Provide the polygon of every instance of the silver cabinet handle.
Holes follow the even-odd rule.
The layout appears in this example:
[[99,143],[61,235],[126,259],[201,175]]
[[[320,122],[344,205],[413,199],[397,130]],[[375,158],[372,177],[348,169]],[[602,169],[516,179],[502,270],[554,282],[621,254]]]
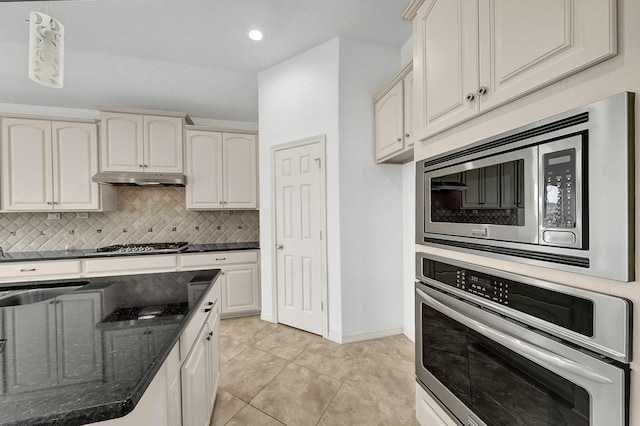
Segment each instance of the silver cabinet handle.
[[603,384],[612,384],[613,382],[610,378],[603,376],[593,369],[555,353],[526,341],[521,338],[517,338],[496,329],[484,323],[479,318],[475,318],[467,312],[463,313],[459,312],[455,307],[450,307],[446,303],[428,295],[420,289],[416,289],[417,295],[422,298],[424,303],[465,326],[513,351],[537,362],[542,365],[550,365],[561,371],[568,371],[577,376],[590,381]]
[[218,261],[221,261],[226,260],[226,257],[221,257],[223,258],[217,258],[214,260]]
[[277,250],[281,250],[283,249],[283,245],[281,244],[276,244],[276,246],[275,246]]
[[36,271],[36,268],[31,268],[27,269],[20,269],[20,272],[32,272]]
[[474,93],[470,92],[465,96],[465,101],[468,102],[472,102],[475,98],[475,97]]
[[487,93],[488,89],[486,86],[480,86],[478,89],[478,95],[483,95]]

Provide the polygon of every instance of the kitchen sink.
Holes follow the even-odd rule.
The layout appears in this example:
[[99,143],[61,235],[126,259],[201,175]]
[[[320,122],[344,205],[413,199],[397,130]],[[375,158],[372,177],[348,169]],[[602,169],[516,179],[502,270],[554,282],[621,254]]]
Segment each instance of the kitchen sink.
[[31,304],[49,300],[80,288],[83,286],[79,285],[77,286],[70,286],[47,288],[20,290],[11,291],[8,295],[0,297],[0,307],[14,306]]

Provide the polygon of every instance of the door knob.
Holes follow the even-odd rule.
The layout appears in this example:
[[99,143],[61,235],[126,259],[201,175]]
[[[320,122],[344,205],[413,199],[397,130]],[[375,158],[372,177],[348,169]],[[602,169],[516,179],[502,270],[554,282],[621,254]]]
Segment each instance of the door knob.
[[283,245],[281,244],[276,244],[276,249],[279,250],[283,249]]

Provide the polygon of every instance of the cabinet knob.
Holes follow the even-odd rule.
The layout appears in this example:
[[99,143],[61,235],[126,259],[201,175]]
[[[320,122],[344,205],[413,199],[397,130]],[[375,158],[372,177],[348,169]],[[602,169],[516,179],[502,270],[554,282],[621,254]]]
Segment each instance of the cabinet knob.
[[204,312],[206,313],[211,311],[211,308],[208,308],[204,309]]
[[275,246],[277,250],[281,250],[283,249],[283,245],[281,244],[276,244],[276,246]]
[[206,339],[208,341],[212,340],[211,339],[211,336],[207,336]]
[[54,203],[49,201],[45,203],[48,205],[52,205]]
[[408,132],[406,135],[405,133],[405,138],[410,138],[410,134]]
[[398,138],[397,140],[398,142],[402,142],[402,138]]
[[480,86],[478,89],[478,95],[483,95],[487,93],[488,89],[486,86]]
[[145,167],[141,164],[139,164],[138,167],[140,168]]
[[471,102],[475,99],[475,95],[473,93],[469,92],[465,97],[465,101],[467,102]]

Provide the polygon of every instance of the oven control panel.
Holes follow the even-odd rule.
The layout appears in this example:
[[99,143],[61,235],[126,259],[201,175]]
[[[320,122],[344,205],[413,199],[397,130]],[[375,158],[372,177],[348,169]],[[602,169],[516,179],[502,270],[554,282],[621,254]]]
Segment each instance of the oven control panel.
[[464,269],[458,269],[456,272],[456,282],[455,287],[470,293],[507,306],[509,305],[509,282],[489,275],[482,274]]
[[568,149],[543,155],[544,184],[543,207],[543,226],[550,228],[570,229],[576,227],[576,154],[575,149]]

